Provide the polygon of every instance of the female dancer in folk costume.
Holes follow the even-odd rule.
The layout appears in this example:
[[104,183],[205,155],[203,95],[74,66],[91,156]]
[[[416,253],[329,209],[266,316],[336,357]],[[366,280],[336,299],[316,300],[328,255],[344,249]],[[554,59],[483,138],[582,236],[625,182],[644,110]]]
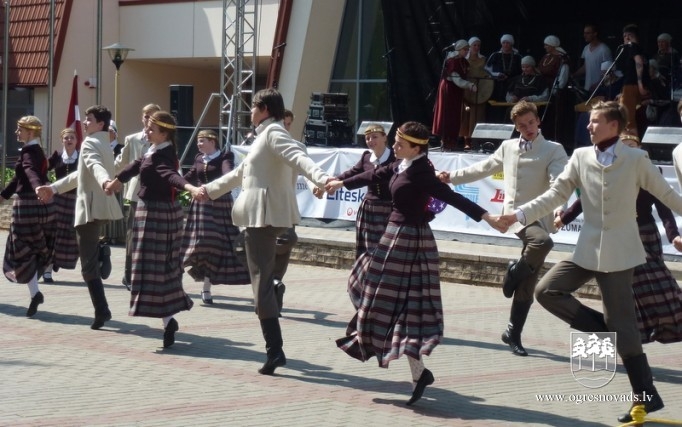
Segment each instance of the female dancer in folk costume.
[[162,318],[164,327],[163,346],[168,347],[175,343],[175,333],[179,328],[178,323],[173,316],[180,311],[192,309],[193,303],[182,287],[182,259],[180,255],[183,214],[182,209],[176,197],[177,189],[197,190],[178,173],[179,164],[175,145],[176,123],[172,115],[164,111],[157,111],[150,118],[145,130],[150,147],[141,159],[136,160],[121,170],[116,179],[108,185],[107,190],[119,191],[123,183],[127,182],[134,176],[139,175],[140,187],[138,194],[139,200],[135,213],[133,236],[131,283],[131,298],[129,315]]
[[[356,220],[356,259],[353,271],[357,268],[364,269],[368,264],[369,259],[385,230],[392,207],[391,196],[387,181],[372,184],[367,187],[367,191],[358,209]],[[365,131],[365,140],[369,150],[364,152],[356,165],[335,177],[341,181],[371,170],[393,163],[396,159],[392,149],[388,145],[386,131],[380,124],[369,124]]]
[[[647,191],[640,189],[636,202],[637,218],[639,233],[646,255],[646,262],[634,268],[632,287],[638,326],[643,344],[655,341],[663,343],[682,342],[682,291],[664,261],[661,239],[655,219],[652,214],[652,206],[656,207],[657,212],[663,223],[669,242],[673,244],[678,251],[682,251],[682,240],[672,211]],[[579,199],[561,215],[555,218],[555,224],[558,228],[573,221],[583,210]],[[623,143],[634,148],[641,148],[640,140],[636,135],[624,134],[619,137]]]
[[388,180],[393,203],[388,225],[370,259],[368,268],[358,277],[350,276],[351,300],[357,311],[348,326],[345,337],[338,340],[336,345],[351,356],[364,361],[376,355],[380,367],[387,368],[390,361],[406,354],[411,369],[414,387],[408,406],[420,399],[426,387],[434,382],[433,374],[424,366],[421,356],[430,354],[443,338],[443,318],[436,242],[428,223],[434,216],[427,208],[430,197],[435,197],[457,208],[476,221],[483,219],[495,228],[502,230],[481,207],[465,198],[437,179],[433,166],[427,158],[429,130],[418,122],[407,122],[398,129],[393,147],[397,162],[339,181],[328,182],[327,190],[332,192],[343,186],[352,189]]
[[35,315],[39,304],[44,303],[44,295],[39,291],[38,278],[52,261],[55,234],[54,203],[44,203],[38,199],[34,189],[48,183],[47,174],[48,162],[41,146],[42,123],[36,116],[24,116],[18,120],[16,134],[18,141],[23,145],[15,166],[15,176],[0,193],[0,201],[8,200],[12,195],[17,194],[13,204],[10,228],[8,235],[3,265],[4,275],[12,282],[28,284],[31,301],[26,313],[27,318]]
[[[181,252],[184,268],[190,268],[187,272],[195,281],[203,282],[201,298],[205,304],[212,304],[211,284],[250,284],[250,278],[248,268],[238,260],[235,254],[235,242],[239,234],[239,229],[232,222],[233,199],[230,191],[214,200],[202,200],[192,199],[185,227]],[[223,152],[218,149],[218,136],[213,130],[203,130],[198,133],[197,144],[199,152],[191,169],[184,177],[189,182],[200,186],[218,178],[234,168],[234,154],[230,151]]]
[[[52,273],[62,268],[71,270],[76,268],[79,254],[74,225],[74,220],[76,200],[76,188],[67,192],[54,194],[53,198],[55,209],[55,239],[53,259],[53,264],[48,266],[42,276],[44,283],[53,283]],[[62,141],[63,150],[54,152],[48,160],[48,170],[54,170],[56,179],[61,179],[78,169],[78,159],[79,153],[77,149],[78,144],[76,131],[71,128],[65,128],[60,133]]]

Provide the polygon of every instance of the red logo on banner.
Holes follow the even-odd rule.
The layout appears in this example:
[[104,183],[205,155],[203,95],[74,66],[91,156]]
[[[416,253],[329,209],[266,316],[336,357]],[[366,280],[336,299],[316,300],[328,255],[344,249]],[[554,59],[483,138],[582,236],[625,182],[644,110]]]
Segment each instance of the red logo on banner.
[[504,191],[500,189],[496,189],[496,192],[492,199],[489,201],[494,202],[502,203],[504,200]]

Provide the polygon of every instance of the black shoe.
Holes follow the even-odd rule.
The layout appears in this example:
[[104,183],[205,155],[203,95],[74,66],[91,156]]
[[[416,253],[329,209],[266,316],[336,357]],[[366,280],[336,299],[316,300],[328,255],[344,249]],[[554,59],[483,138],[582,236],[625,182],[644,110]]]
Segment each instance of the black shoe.
[[273,356],[269,356],[263,366],[257,371],[261,374],[266,375],[273,375],[276,368],[281,367],[286,365],[286,358],[284,353],[281,349],[278,353]]
[[43,272],[42,279],[43,283],[54,283],[54,281],[52,277],[52,273],[50,272],[45,272],[44,274]]
[[173,317],[169,322],[164,331],[163,344],[164,349],[173,345],[175,341],[175,332],[179,331],[179,326],[177,321]]
[[121,281],[121,283],[125,286],[128,291],[131,291],[131,286],[129,280],[125,277],[123,277]]
[[[644,403],[644,409],[647,414],[657,411],[661,409],[665,406],[662,399],[658,393],[654,393],[647,396],[651,396],[651,400]],[[633,421],[630,411],[618,417],[618,421],[622,423],[629,423]],[[641,405],[641,402],[637,402],[638,405]],[[634,402],[633,407],[637,405]]]
[[43,303],[44,302],[44,298],[43,293],[39,292],[33,297],[32,297],[31,301],[26,313],[26,317],[31,317],[36,314],[38,306],[38,305]]
[[213,304],[213,301],[212,296],[210,291],[202,291],[201,294],[201,299],[204,304],[208,304],[209,305]]
[[104,324],[107,321],[112,320],[112,315],[111,313],[108,309],[104,315],[96,315],[92,324],[91,325],[91,329],[95,330],[99,330]]
[[111,258],[110,260],[111,255],[111,251],[109,245],[100,245],[99,248],[100,273],[101,280],[106,280],[110,276],[112,269]]
[[422,396],[424,392],[426,387],[434,383],[434,378],[431,371],[425,368],[417,382],[417,383],[410,399],[405,404],[409,406],[413,404],[419,400]]
[[520,339],[513,339],[509,331],[510,330],[505,330],[502,335],[501,338],[504,343],[508,344],[513,354],[520,356],[528,356],[528,354],[524,348],[522,344]]

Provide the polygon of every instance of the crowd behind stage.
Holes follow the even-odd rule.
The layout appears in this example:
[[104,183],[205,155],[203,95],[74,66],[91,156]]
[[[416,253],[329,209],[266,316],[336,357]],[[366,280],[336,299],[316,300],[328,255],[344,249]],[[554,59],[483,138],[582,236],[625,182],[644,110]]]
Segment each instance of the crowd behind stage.
[[628,109],[627,131],[642,138],[648,126],[682,127],[676,107],[682,88],[682,69],[680,53],[673,46],[672,35],[663,32],[657,36],[656,46],[644,46],[639,43],[639,30],[636,24],[625,25],[622,32],[622,44],[613,49],[601,40],[598,24],[587,23],[583,30],[585,45],[579,58],[570,57],[562,47],[560,37],[548,34],[543,41],[545,53],[542,57],[522,56],[518,51],[527,51],[530,46],[518,47],[512,34],[503,34],[500,38],[500,48],[486,56],[482,54],[481,40],[476,36],[456,41],[450,47],[443,63],[434,110],[432,132],[439,140],[443,151],[458,151],[478,148],[476,139],[471,137],[477,123],[511,123],[509,113],[513,104],[520,100],[531,101],[539,107],[542,121],[541,130],[546,139],[560,141],[569,155],[576,147],[590,145],[590,140],[586,128],[590,108],[597,100],[617,100]]

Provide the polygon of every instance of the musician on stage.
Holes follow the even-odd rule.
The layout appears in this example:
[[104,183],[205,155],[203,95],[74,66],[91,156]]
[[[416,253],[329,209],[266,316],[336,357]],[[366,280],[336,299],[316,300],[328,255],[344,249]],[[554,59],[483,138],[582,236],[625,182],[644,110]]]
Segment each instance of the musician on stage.
[[512,79],[509,85],[506,97],[506,102],[515,103],[522,100],[533,102],[547,101],[549,95],[549,91],[544,79],[539,73],[535,67],[536,63],[532,56],[524,56],[521,61],[522,74]]
[[[505,101],[507,89],[510,79],[521,74],[521,56],[514,47],[514,37],[510,34],[503,34],[500,40],[501,46],[500,51],[494,52],[490,55],[486,64],[486,70],[495,80],[495,86],[491,100],[501,102]],[[505,114],[497,109],[490,109],[488,112],[488,118],[494,122],[502,122],[508,117],[499,117]]]
[[465,102],[464,117],[460,129],[460,136],[464,138],[465,144],[465,150],[471,148],[471,135],[474,130],[477,123],[485,122],[486,104],[492,92],[493,82],[492,78],[485,69],[486,63],[486,57],[480,53],[481,43],[480,38],[473,36],[468,41],[470,49],[466,57],[469,63],[469,69],[467,75],[468,80],[474,83],[477,87],[477,92],[465,92]]
[[542,132],[545,137],[562,143],[568,152],[572,151],[573,145],[573,123],[567,119],[573,117],[573,103],[570,99],[567,85],[570,74],[569,63],[569,58],[565,50],[561,47],[559,38],[553,35],[549,35],[544,40],[544,48],[546,53],[539,62],[538,69],[551,93],[551,98],[542,122]]
[[464,107],[464,90],[470,90],[475,92],[477,88],[475,84],[466,80],[469,64],[466,56],[470,48],[468,41],[459,39],[454,45],[454,53],[448,53],[442,69],[436,102],[434,106],[434,113],[432,131],[434,135],[440,136],[442,151],[453,151],[458,148],[464,148],[458,144]]

